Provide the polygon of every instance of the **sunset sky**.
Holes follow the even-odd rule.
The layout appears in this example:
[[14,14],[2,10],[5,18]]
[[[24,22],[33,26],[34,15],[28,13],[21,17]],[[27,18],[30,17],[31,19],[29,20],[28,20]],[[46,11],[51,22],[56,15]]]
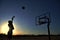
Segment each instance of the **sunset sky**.
[[[15,35],[20,34],[48,34],[47,25],[45,24],[46,25],[42,25],[36,26],[35,21],[36,23],[35,18],[35,17],[43,14],[47,12],[50,12],[51,16],[51,20],[50,29],[50,33],[53,34],[60,34],[60,0],[0,0],[0,33],[4,33],[7,34],[9,28],[8,27],[8,21],[12,18],[10,17],[15,16],[15,18],[13,22],[15,30],[14,28],[14,30],[13,34],[17,34]],[[26,9],[22,9],[23,5],[25,8]]]

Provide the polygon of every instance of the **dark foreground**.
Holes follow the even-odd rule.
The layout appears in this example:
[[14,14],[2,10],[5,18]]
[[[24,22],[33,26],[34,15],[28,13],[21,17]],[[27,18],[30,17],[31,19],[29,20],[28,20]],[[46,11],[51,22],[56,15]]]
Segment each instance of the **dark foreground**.
[[[8,39],[7,35],[0,34],[0,40],[48,40],[48,35],[16,35],[12,36],[12,39]],[[60,40],[60,35],[51,35],[50,38],[51,36],[51,40]]]

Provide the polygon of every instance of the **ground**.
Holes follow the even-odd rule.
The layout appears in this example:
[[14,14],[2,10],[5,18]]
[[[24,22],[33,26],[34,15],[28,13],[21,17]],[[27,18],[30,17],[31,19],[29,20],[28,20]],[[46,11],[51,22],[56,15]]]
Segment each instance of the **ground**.
[[[12,39],[8,39],[7,35],[0,35],[0,40],[48,40],[48,35],[14,35],[13,34]],[[51,36],[51,40],[60,40],[60,35],[51,35],[50,38]]]

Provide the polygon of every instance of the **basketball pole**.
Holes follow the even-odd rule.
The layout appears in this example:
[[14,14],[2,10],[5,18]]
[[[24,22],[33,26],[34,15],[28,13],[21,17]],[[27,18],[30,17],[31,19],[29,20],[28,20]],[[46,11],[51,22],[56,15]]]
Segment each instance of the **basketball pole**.
[[48,34],[49,40],[51,40],[50,37],[50,28],[49,27],[50,23],[49,18],[47,18],[48,20],[47,29],[48,27]]

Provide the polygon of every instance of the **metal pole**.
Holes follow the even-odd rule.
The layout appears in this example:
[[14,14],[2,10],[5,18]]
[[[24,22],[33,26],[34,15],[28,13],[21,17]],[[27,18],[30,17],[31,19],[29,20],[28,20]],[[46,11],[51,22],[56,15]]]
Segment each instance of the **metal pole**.
[[47,26],[48,30],[48,34],[49,40],[51,40],[50,37],[50,31],[49,26],[50,24],[49,19],[48,17],[48,22]]

